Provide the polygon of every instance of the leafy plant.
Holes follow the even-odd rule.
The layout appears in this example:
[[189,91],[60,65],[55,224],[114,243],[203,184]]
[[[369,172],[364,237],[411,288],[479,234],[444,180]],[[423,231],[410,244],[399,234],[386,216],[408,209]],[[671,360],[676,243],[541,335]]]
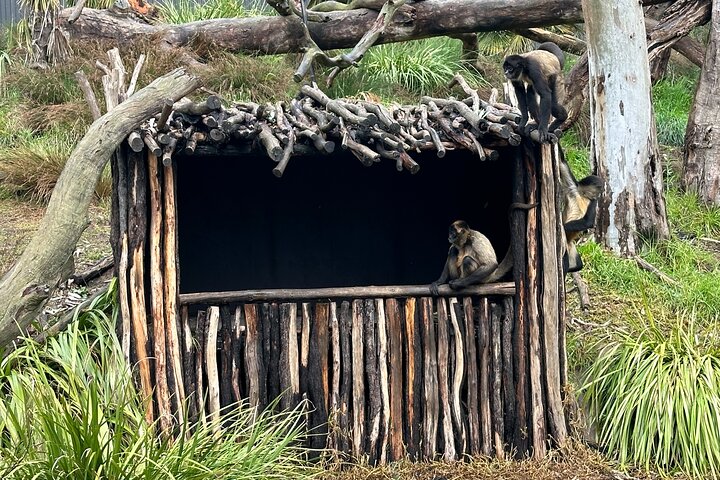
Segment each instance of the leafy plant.
[[0,471],[7,480],[42,479],[151,479],[158,478],[191,479],[263,479],[310,478],[317,472],[304,461],[304,451],[300,443],[303,434],[301,410],[274,415],[258,413],[247,405],[238,405],[223,413],[219,422],[211,421],[190,425],[185,421],[173,442],[161,440],[156,434],[155,425],[148,425],[144,418],[144,399],[134,388],[130,367],[126,363],[113,328],[116,311],[116,288],[114,282],[109,293],[99,298],[90,312],[84,313],[65,331],[42,345],[28,341],[2,361],[0,369]]
[[677,316],[675,324],[669,329],[662,328],[651,314],[630,321],[638,331],[621,333],[609,343],[605,338],[603,345],[588,373],[582,394],[599,429],[600,441],[624,465],[632,464],[655,468],[664,473],[680,471],[698,478],[718,478],[720,474],[720,361],[717,335],[709,335],[697,328],[693,312]]

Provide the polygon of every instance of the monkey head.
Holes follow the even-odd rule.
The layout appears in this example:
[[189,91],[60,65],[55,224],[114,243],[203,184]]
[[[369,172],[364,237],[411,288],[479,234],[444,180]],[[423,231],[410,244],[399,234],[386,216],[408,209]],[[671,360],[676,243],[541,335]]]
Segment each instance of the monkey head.
[[523,73],[525,69],[525,61],[523,57],[519,55],[510,55],[505,58],[503,65],[503,69],[505,76],[508,80],[514,81],[518,81]]
[[594,175],[589,175],[578,182],[578,190],[580,194],[587,198],[591,200],[597,199],[604,190],[604,182],[602,178],[598,176]]
[[450,225],[449,230],[448,241],[452,244],[459,246],[465,244],[468,236],[469,227],[465,221],[461,220],[457,220]]

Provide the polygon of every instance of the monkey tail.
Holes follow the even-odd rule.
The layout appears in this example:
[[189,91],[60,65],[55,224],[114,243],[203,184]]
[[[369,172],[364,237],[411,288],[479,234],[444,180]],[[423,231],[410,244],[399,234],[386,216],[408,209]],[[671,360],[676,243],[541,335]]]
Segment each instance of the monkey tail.
[[512,268],[514,264],[514,258],[512,248],[512,246],[510,246],[505,256],[501,262],[496,268],[482,283],[487,283],[496,282],[507,274]]

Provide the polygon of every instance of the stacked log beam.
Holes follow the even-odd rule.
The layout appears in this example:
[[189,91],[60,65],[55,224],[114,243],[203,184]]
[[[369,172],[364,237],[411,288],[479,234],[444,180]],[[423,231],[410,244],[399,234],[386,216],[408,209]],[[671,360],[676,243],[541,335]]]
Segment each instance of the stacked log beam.
[[262,104],[243,102],[224,105],[217,96],[211,95],[199,102],[185,98],[166,108],[155,118],[150,119],[128,138],[128,145],[135,151],[147,149],[157,156],[162,156],[164,165],[170,166],[174,154],[198,155],[204,152],[217,152],[235,148],[239,152],[257,148],[277,163],[272,172],[280,178],[289,167],[292,155],[333,153],[338,144],[367,166],[386,160],[394,161],[398,170],[418,173],[420,166],[412,155],[425,151],[435,151],[438,157],[443,157],[447,150],[462,148],[472,151],[480,160],[499,159],[497,148],[519,145],[521,137],[516,133],[519,112],[507,104],[482,102],[471,89],[463,93],[467,98],[449,99],[423,97],[420,105],[386,107],[380,104],[354,99],[331,99],[318,89],[306,85],[301,88],[302,97],[291,101]]

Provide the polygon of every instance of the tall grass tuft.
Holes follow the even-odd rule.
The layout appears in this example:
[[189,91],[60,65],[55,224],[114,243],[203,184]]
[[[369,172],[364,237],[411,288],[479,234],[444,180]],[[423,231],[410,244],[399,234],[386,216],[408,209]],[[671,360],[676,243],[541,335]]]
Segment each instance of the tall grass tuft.
[[[380,45],[370,48],[359,64],[358,68],[342,72],[330,92],[335,96],[352,96],[361,91],[371,91],[375,94],[392,97],[403,96],[433,95],[443,90],[456,72],[461,72],[467,76],[471,77],[475,74],[466,71],[461,63],[461,42],[443,36],[429,39]],[[471,83],[479,83],[479,78],[468,78]]]
[[0,363],[0,471],[7,480],[44,479],[265,479],[310,478],[317,472],[306,463],[300,443],[303,435],[300,410],[277,415],[259,414],[245,404],[225,412],[219,423],[184,424],[175,441],[162,441],[156,434],[154,425],[148,425],[144,418],[144,400],[134,387],[130,367],[126,364],[112,326],[115,313],[115,286],[108,294],[100,297],[90,312],[84,314],[65,331],[41,346],[29,340]]
[[636,320],[636,332],[622,332],[611,343],[606,342],[589,371],[582,393],[599,428],[600,442],[623,464],[641,465],[646,468],[655,468],[666,474],[681,472],[700,478],[718,478],[720,473],[720,354],[718,338],[698,329],[694,320],[694,313],[679,315],[673,327],[663,329],[651,315]]

